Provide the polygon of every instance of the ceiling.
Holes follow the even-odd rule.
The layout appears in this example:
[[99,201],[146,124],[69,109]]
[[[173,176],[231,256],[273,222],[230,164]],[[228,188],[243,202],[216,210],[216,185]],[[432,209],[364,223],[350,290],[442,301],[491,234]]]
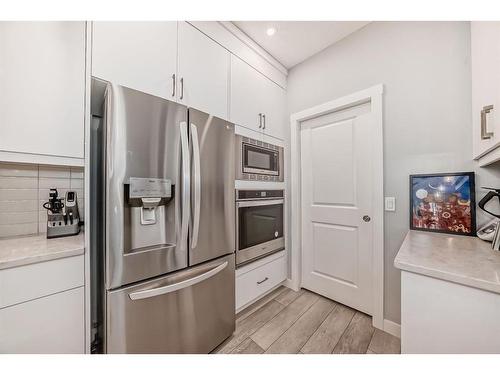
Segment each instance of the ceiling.
[[[235,25],[264,49],[283,65],[288,69],[292,67],[324,49],[328,46],[338,41],[369,23],[362,21],[232,21]],[[269,27],[273,27],[276,31],[274,35],[268,36],[266,32]]]

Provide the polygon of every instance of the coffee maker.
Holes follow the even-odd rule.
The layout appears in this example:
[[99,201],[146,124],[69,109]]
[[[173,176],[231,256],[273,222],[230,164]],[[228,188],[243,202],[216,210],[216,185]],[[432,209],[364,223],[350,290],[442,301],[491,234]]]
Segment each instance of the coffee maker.
[[80,219],[77,200],[77,195],[75,191],[67,191],[65,197],[64,204],[61,197],[59,197],[57,189],[54,188],[49,191],[49,201],[44,203],[43,206],[47,211],[47,238],[53,238],[77,235],[80,231]]
[[487,194],[479,201],[478,205],[482,210],[495,217],[495,218],[490,221],[481,227],[477,232],[477,236],[481,239],[492,242],[492,248],[496,250],[500,250],[500,236],[499,232],[500,212],[493,212],[489,209],[485,207],[489,202],[496,199],[500,207],[500,189],[491,188],[485,187],[481,187],[484,189],[489,190]]

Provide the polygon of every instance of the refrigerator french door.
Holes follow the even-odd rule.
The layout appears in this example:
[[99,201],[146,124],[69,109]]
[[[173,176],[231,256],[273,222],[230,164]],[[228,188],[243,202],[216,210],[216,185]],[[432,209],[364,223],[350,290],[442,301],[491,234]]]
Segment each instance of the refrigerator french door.
[[234,216],[234,125],[205,113],[150,95],[120,86],[108,84],[105,90],[103,126],[105,136],[103,177],[105,186],[104,221],[104,254],[105,324],[104,351],[110,353],[208,353],[234,331],[234,261],[235,241]]

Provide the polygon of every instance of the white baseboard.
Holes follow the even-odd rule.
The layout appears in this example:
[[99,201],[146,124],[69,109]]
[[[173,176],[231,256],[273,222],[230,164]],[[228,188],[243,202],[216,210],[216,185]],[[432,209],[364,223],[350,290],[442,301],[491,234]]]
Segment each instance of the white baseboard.
[[401,325],[392,321],[385,319],[384,320],[384,326],[383,330],[388,333],[399,338],[401,337]]

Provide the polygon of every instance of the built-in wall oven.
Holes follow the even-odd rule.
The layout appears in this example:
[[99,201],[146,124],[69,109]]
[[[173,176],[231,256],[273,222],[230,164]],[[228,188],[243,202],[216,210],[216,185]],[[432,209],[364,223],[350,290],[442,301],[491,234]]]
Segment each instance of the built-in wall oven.
[[284,190],[236,190],[236,231],[237,235],[236,240],[236,265],[240,266],[270,254],[284,249]]
[[279,146],[257,140],[239,135],[236,135],[236,179],[241,180],[271,181],[278,182],[284,181],[283,166],[283,148]]

